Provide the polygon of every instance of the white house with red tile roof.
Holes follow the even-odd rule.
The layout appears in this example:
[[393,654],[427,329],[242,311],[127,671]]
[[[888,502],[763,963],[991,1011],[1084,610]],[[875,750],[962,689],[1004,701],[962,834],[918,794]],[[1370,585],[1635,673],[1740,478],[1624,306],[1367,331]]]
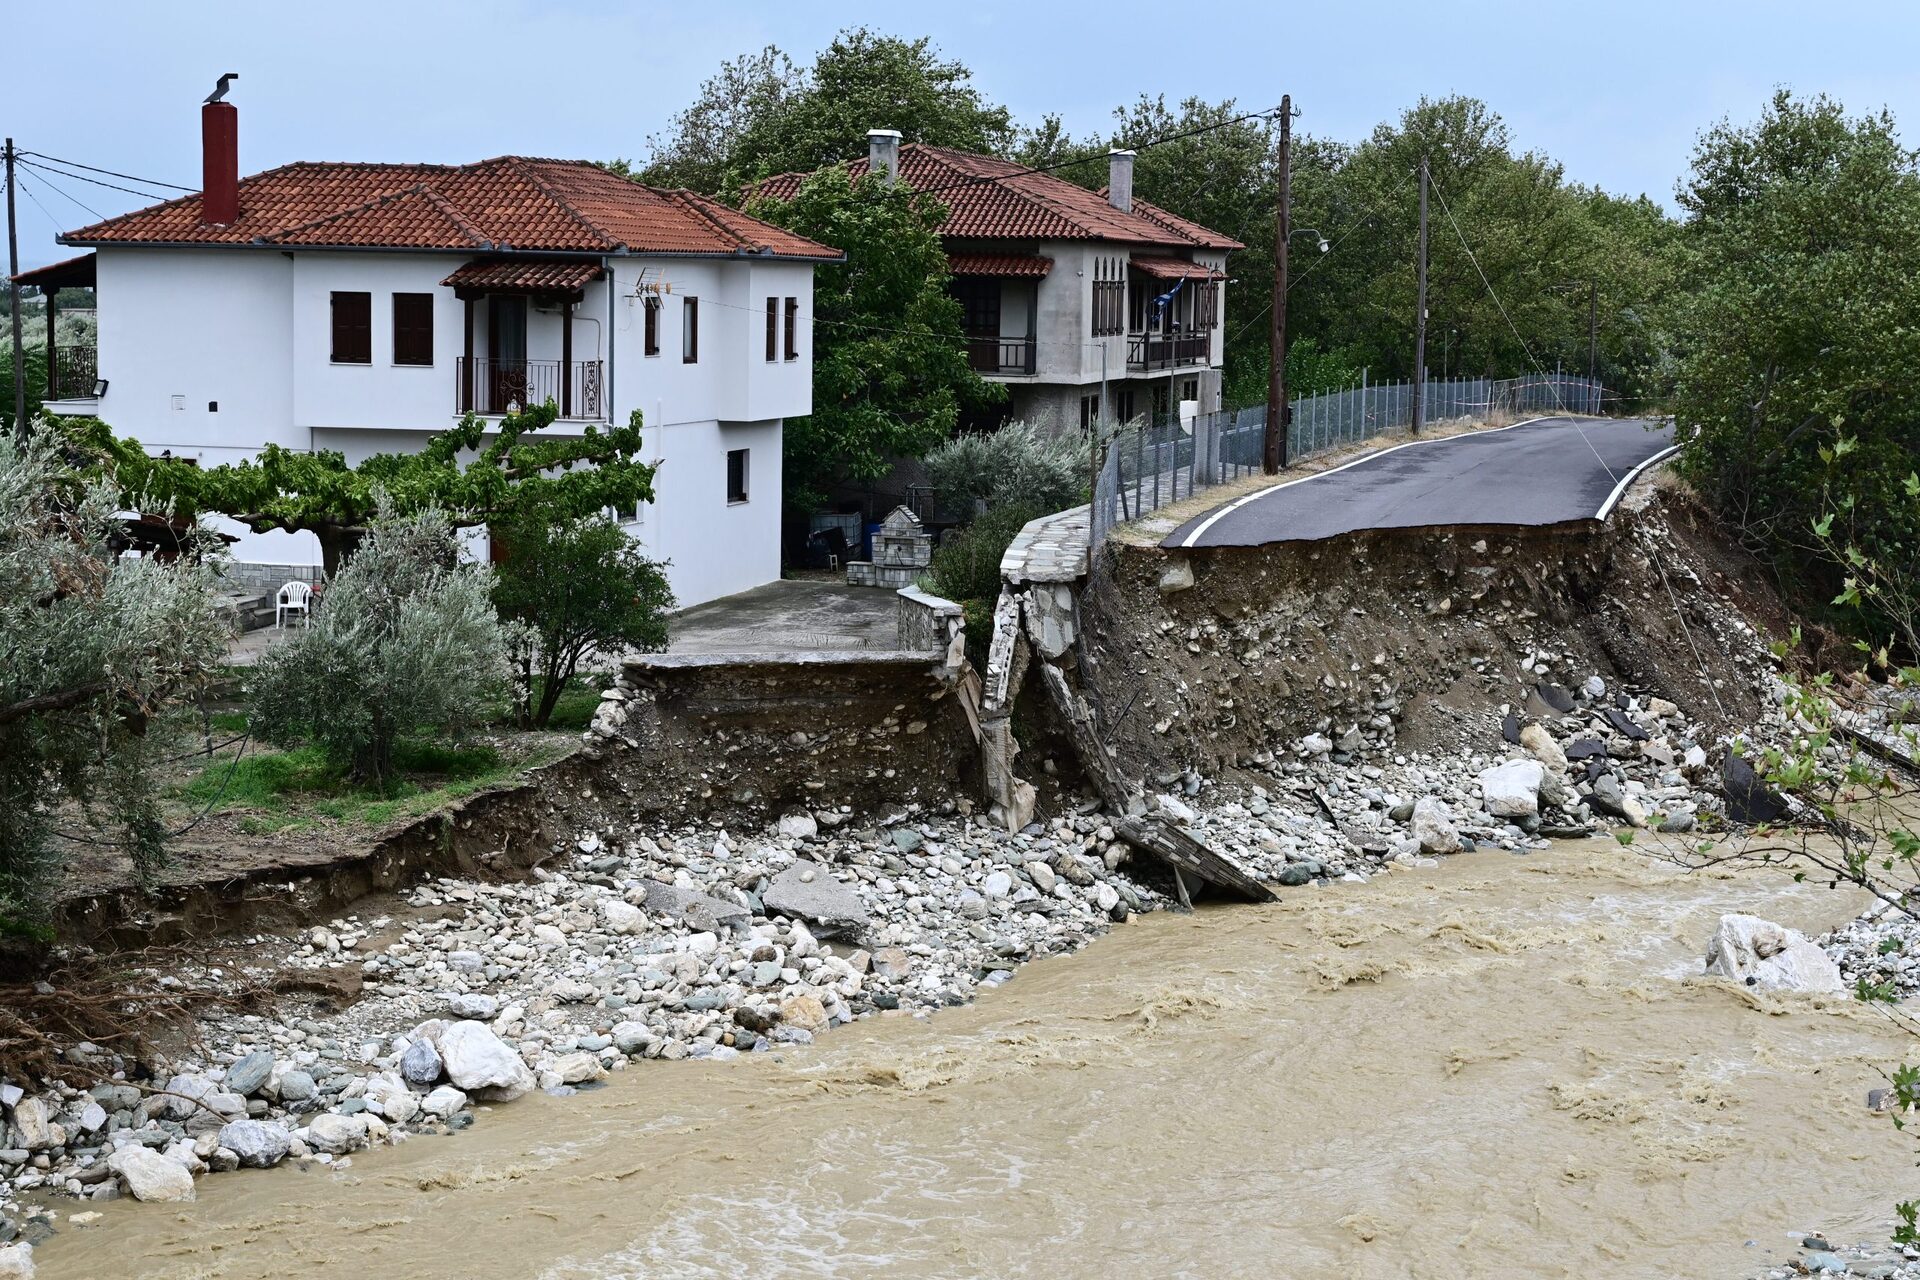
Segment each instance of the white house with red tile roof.
[[[374,453],[410,451],[470,410],[488,416],[551,397],[562,409],[554,433],[580,432],[642,411],[649,459],[660,460],[656,503],[620,515],[651,555],[664,560],[682,606],[734,593],[779,577],[782,420],[811,411],[811,300],[814,265],[843,255],[692,193],[645,188],[590,163],[506,156],[469,165],[296,163],[240,179],[235,107],[220,101],[203,107],[204,191],[67,233],[60,240],[91,253],[21,277],[33,285],[93,284],[97,291],[97,351],[55,351],[49,413],[97,415],[150,450],[211,465],[250,458],[270,442],[294,449],[339,451],[352,464]],[[252,578],[310,573],[320,560],[316,539],[305,533],[250,534],[228,523],[240,561],[277,566]]]
[[[900,145],[898,132],[878,129],[869,134],[869,157],[846,166],[854,176],[880,171],[940,200],[948,208],[941,232],[953,274],[952,291],[962,305],[973,368],[1009,388],[1009,415],[1064,429],[1084,429],[1101,414],[1101,389],[1106,384],[1105,419],[1114,422],[1145,415],[1162,421],[1185,400],[1205,411],[1220,407],[1226,257],[1240,243],[1132,196],[1133,152],[1111,153],[1109,188],[1098,192],[1000,158],[921,144]],[[769,178],[754,189],[760,195],[789,199],[807,175],[796,173]]]

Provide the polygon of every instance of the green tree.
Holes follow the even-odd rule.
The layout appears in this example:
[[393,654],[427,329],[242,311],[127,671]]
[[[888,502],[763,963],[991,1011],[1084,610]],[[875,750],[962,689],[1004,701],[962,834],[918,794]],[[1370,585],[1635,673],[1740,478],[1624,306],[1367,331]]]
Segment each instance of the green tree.
[[908,140],[980,152],[1000,153],[1012,146],[1015,132],[1008,109],[985,100],[964,63],[944,58],[928,38],[905,40],[860,27],[841,31],[804,72],[774,46],[727,62],[703,85],[694,103],[673,118],[669,134],[649,139],[654,156],[641,176],[649,184],[686,186],[733,202],[758,179],[784,172],[806,172],[865,155],[869,129],[896,128]]
[[801,234],[843,248],[847,261],[816,267],[813,300],[813,413],[785,424],[783,476],[787,504],[803,509],[818,506],[828,485],[840,480],[879,478],[898,457],[917,457],[952,433],[963,406],[985,406],[1004,400],[1003,389],[980,378],[968,365],[959,304],[946,291],[948,261],[937,232],[945,213],[940,204],[873,174],[853,182],[843,167],[831,167],[806,179],[792,201],[757,200],[749,212]]
[[317,743],[331,763],[347,767],[356,782],[384,789],[394,777],[393,748],[401,736],[427,729],[453,733],[484,721],[507,681],[507,635],[491,604],[492,573],[487,566],[460,563],[454,529],[442,512],[429,508],[401,517],[383,502],[356,553],[332,580],[309,625],[267,652],[256,673],[251,723],[266,739],[284,745]]
[[1681,260],[1682,298],[1675,310],[1674,412],[1684,438],[1683,470],[1719,512],[1812,603],[1839,593],[1850,567],[1813,537],[1814,522],[1837,513],[1840,537],[1861,555],[1911,578],[1920,571],[1920,505],[1907,500],[1906,482],[1920,462],[1920,167],[1885,112],[1852,119],[1830,98],[1800,99],[1781,91],[1751,126],[1723,122],[1703,133],[1678,198],[1686,214]]
[[642,415],[636,409],[626,426],[589,427],[578,437],[536,437],[558,418],[552,400],[490,423],[470,413],[458,424],[431,437],[418,453],[376,454],[351,467],[337,451],[300,452],[269,444],[257,459],[202,469],[178,460],[151,458],[136,439],[115,439],[106,424],[92,418],[69,421],[70,438],[113,477],[131,506],[139,500],[159,500],[189,519],[208,512],[224,515],[256,531],[312,531],[320,541],[327,575],[335,574],[384,499],[396,516],[438,509],[455,528],[569,519],[608,507],[629,509],[653,498],[654,467],[640,460]]
[[[520,719],[523,727],[546,727],[563,692],[590,651],[611,655],[623,650],[661,651],[668,641],[666,614],[674,605],[673,595],[660,565],[644,557],[619,525],[602,514],[556,524],[540,521],[504,529],[506,556],[497,569],[492,598],[502,618],[525,627],[525,642],[516,645],[515,659],[520,669]],[[540,675],[538,697],[534,697],[534,674]]]
[[99,821],[144,876],[160,862],[166,838],[151,764],[159,734],[149,731],[164,711],[188,697],[216,670],[225,653],[226,632],[213,611],[216,550],[191,542],[188,555],[168,561],[122,556],[117,538],[119,495],[110,485],[76,475],[58,456],[54,433],[41,428],[24,444],[0,435],[0,928],[9,931],[38,922],[57,859],[50,848],[55,815],[68,803]]

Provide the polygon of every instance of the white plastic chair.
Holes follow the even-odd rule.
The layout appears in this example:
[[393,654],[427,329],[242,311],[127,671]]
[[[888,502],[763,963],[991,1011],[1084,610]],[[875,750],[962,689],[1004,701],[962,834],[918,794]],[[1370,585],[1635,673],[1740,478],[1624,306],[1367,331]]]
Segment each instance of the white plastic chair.
[[304,625],[310,625],[312,588],[308,583],[296,580],[288,582],[277,592],[275,629],[282,629],[285,616],[294,613],[301,615]]

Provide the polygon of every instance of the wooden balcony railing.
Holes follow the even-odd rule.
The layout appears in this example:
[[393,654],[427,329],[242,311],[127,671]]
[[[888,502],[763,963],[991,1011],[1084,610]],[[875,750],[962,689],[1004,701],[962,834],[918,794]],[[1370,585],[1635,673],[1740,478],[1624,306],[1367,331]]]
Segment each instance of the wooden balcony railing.
[[456,411],[499,414],[552,400],[559,405],[562,418],[602,421],[606,418],[602,361],[518,360],[457,357]]
[[1032,374],[1036,371],[1036,344],[1033,338],[1004,338],[992,335],[969,335],[967,339],[970,366],[977,372],[1011,375]]
[[53,400],[93,398],[98,375],[97,348],[91,345],[63,345],[50,348],[49,355],[47,398]]
[[1152,370],[1207,363],[1211,352],[1211,334],[1207,332],[1184,334],[1142,333],[1129,333],[1127,363],[1129,370]]

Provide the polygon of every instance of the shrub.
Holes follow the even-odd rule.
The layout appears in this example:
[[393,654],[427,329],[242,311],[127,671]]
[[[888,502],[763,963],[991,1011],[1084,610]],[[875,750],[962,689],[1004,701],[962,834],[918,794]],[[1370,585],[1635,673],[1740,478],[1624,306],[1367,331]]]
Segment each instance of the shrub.
[[1010,543],[1026,523],[1049,511],[1037,505],[1013,505],[992,508],[968,527],[949,536],[934,553],[928,576],[937,594],[958,602],[996,600],[1000,591],[1000,563]]
[[165,835],[150,766],[159,734],[148,729],[216,670],[224,656],[227,631],[214,615],[215,550],[196,543],[177,561],[122,557],[115,546],[117,495],[101,482],[87,484],[64,468],[43,423],[23,445],[0,435],[0,928],[12,930],[36,919],[56,863],[50,848],[54,812],[69,802],[109,823],[143,875],[161,860]]
[[427,729],[454,732],[480,722],[507,682],[506,633],[488,598],[493,576],[485,566],[458,564],[456,539],[445,515],[431,509],[413,516],[376,518],[359,548],[328,586],[309,626],[265,655],[255,680],[253,723],[266,739],[288,746],[311,740],[333,764],[345,767],[356,782],[384,788],[394,777],[394,746],[402,735]]
[[504,532],[507,555],[499,569],[492,596],[502,618],[523,624],[523,638],[516,642],[514,658],[519,669],[517,708],[522,727],[546,726],[584,657],[594,650],[610,656],[621,649],[657,651],[667,647],[666,613],[675,602],[661,565],[644,557],[622,528],[603,515],[556,524],[535,523]]
[[992,433],[958,435],[933,449],[923,459],[930,481],[947,507],[965,509],[977,500],[990,508],[1004,506],[1038,508],[1043,515],[1087,501],[1088,443],[1082,436],[1049,434],[1023,422],[1012,422]]

